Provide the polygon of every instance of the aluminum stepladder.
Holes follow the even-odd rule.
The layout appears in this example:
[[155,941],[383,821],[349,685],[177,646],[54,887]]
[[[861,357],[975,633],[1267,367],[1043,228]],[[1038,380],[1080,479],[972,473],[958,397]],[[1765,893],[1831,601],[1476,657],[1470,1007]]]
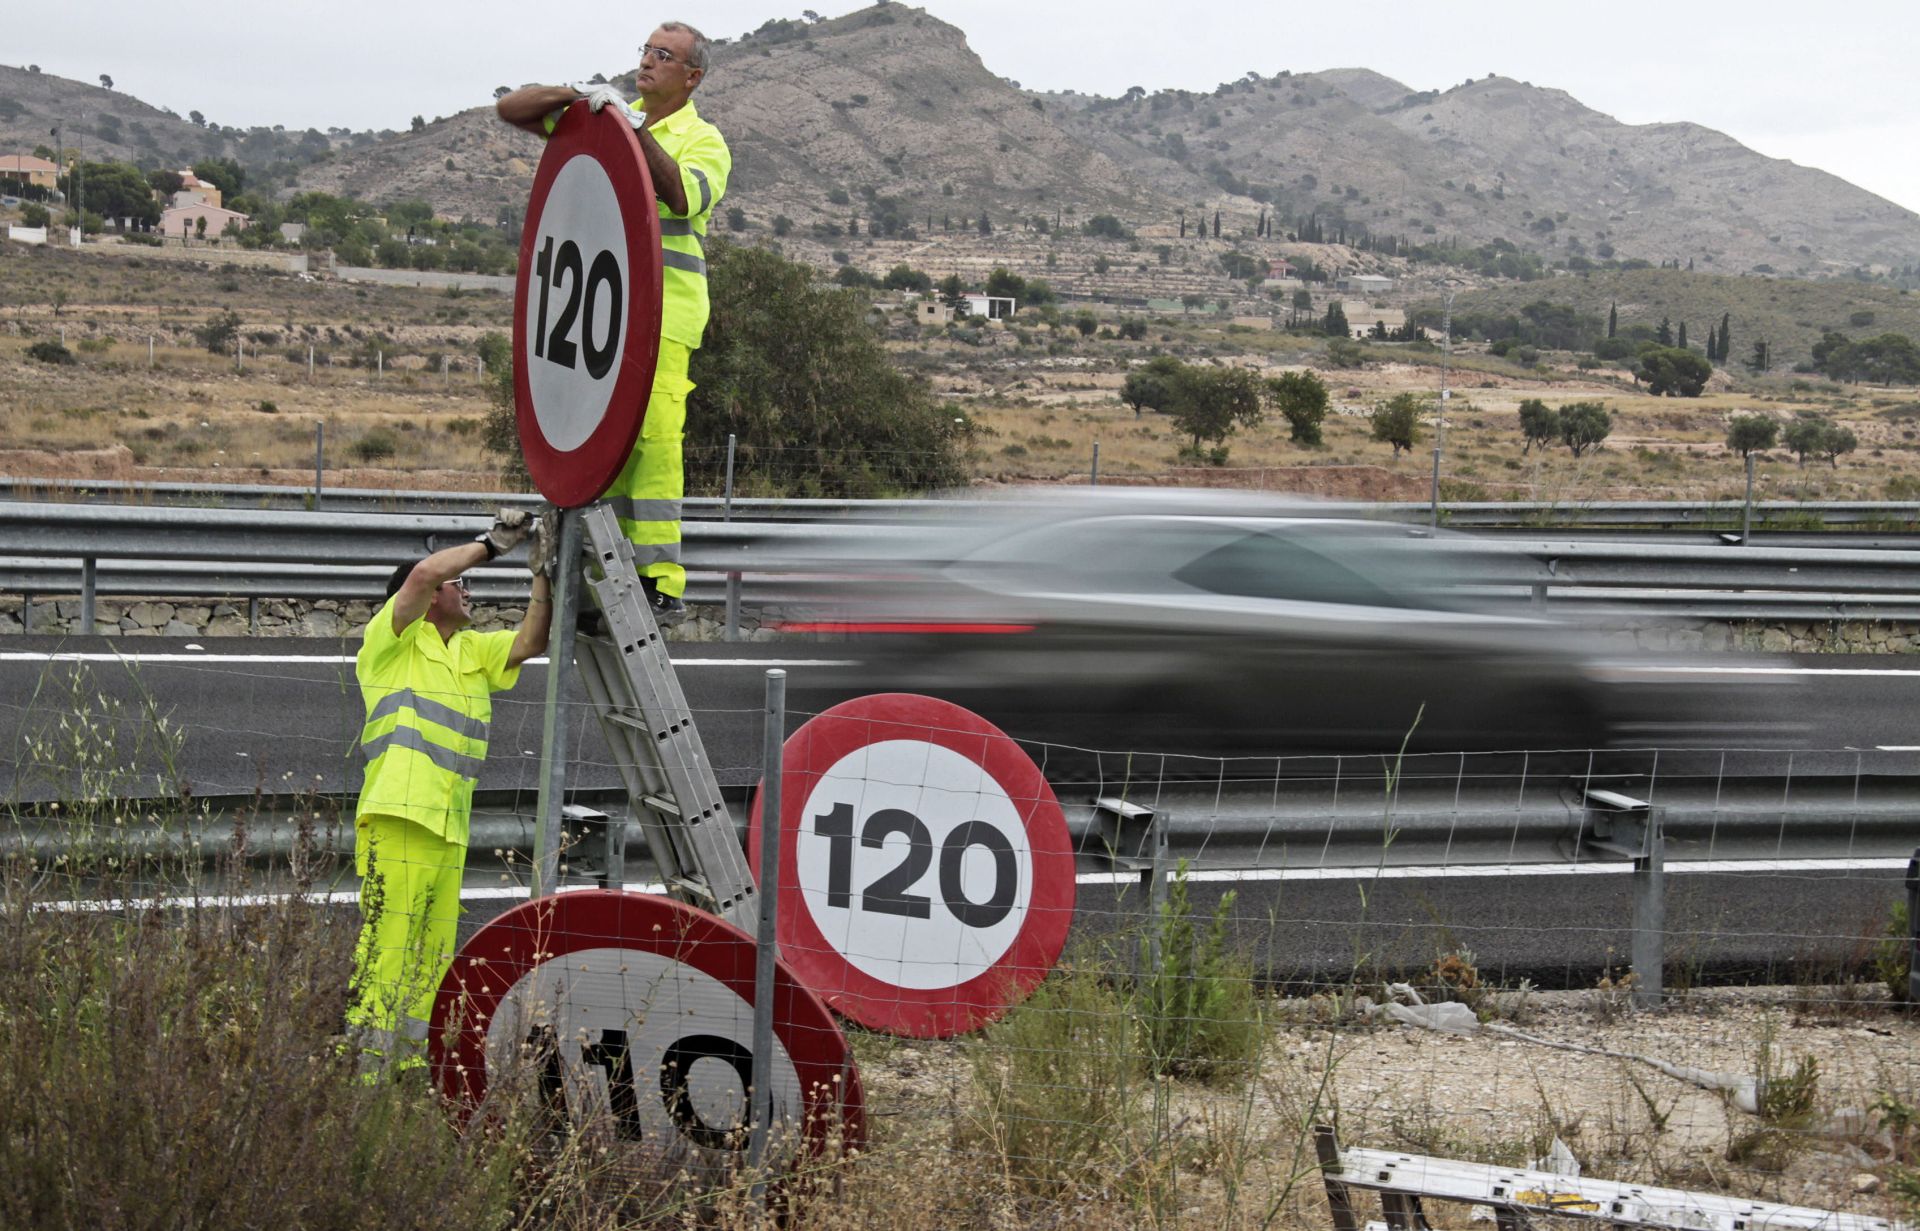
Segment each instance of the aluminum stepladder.
[[597,503],[580,511],[587,555],[584,582],[605,622],[600,634],[580,634],[575,641],[575,661],[653,857],[670,894],[752,932],[758,908],[755,881],[637,573],[633,552],[608,504]]

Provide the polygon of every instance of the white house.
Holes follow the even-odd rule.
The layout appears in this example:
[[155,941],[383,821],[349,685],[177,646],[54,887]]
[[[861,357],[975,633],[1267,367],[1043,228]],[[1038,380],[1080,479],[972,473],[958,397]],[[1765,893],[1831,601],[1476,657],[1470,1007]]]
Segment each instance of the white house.
[[969,315],[990,320],[998,320],[1012,317],[1016,310],[1016,300],[1012,297],[998,297],[982,294],[968,293],[965,297],[967,302]]

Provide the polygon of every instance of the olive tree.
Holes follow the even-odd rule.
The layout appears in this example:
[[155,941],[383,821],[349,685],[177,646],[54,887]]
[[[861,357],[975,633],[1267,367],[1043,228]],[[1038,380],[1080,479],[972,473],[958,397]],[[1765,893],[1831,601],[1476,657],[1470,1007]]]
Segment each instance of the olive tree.
[[1391,444],[1395,461],[1403,451],[1410,451],[1417,441],[1422,402],[1416,394],[1403,392],[1375,407],[1371,414],[1372,439]]
[[1323,443],[1321,426],[1328,412],[1330,401],[1326,384],[1315,374],[1308,371],[1288,371],[1267,382],[1266,395],[1268,404],[1285,418],[1289,425],[1291,442],[1316,448]]

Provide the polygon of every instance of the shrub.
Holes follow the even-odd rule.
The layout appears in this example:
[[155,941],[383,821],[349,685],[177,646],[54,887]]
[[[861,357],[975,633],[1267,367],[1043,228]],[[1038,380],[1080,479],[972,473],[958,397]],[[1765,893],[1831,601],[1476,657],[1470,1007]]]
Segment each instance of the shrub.
[[57,340],[51,339],[44,339],[31,344],[26,350],[29,357],[39,362],[56,365],[71,365],[78,362],[72,352]]
[[1243,1076],[1258,1054],[1265,1031],[1255,1002],[1250,963],[1227,950],[1227,927],[1237,895],[1232,890],[1222,895],[1204,932],[1196,928],[1188,891],[1188,865],[1182,859],[1171,882],[1167,901],[1162,905],[1152,934],[1142,945],[1157,950],[1157,962],[1149,954],[1136,1003],[1145,1059],[1151,1073],[1209,1078]]
[[272,400],[262,400],[257,404],[256,408],[260,413],[269,414],[273,414],[277,413],[277,406]]
[[1022,1006],[990,1028],[971,1052],[973,1084],[980,1095],[980,1111],[961,1133],[1006,1162],[1016,1183],[1039,1196],[1058,1198],[1080,1191],[1105,1189],[1136,1160],[1127,1147],[1143,1095],[1136,1080],[1134,1027],[1124,1002],[1105,969],[1095,962],[1062,963]]
[[352,455],[361,462],[372,462],[390,459],[397,453],[398,443],[393,433],[385,428],[375,428],[363,435],[351,448]]
[[1908,999],[1912,952],[1909,912],[1906,901],[1896,901],[1882,937],[1876,944],[1873,955],[1874,972],[1886,985],[1890,998],[1896,1003],[1905,1003]]

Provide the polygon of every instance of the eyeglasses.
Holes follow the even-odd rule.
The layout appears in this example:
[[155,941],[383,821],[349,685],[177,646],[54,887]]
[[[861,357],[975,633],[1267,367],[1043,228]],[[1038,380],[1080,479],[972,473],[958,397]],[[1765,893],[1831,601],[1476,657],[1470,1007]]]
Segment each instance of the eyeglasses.
[[464,578],[457,578],[442,584],[448,585],[453,587],[462,594],[471,594],[471,588],[470,583]]
[[687,61],[678,56],[670,50],[665,48],[648,44],[640,46],[639,51],[643,63],[646,59],[651,59],[658,63],[678,63],[686,65]]

